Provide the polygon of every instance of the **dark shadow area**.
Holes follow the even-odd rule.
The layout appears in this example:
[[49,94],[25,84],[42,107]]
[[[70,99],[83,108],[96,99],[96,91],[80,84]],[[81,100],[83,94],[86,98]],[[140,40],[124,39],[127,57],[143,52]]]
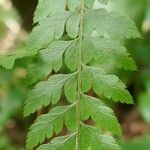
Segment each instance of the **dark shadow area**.
[[22,18],[22,24],[23,28],[24,28],[28,31],[30,31],[32,28],[33,16],[35,8],[37,4],[38,0],[12,0],[13,4],[16,8],[20,14]]

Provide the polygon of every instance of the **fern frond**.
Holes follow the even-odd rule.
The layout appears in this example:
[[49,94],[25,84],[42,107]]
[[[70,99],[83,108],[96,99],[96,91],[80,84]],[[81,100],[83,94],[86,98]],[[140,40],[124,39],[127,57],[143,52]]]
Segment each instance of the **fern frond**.
[[[30,127],[30,131],[27,136],[28,136],[27,141],[27,148],[30,149],[31,149],[39,144],[40,144],[45,141],[46,138],[51,138],[53,135],[55,131],[56,135],[57,133],[61,132],[61,131],[63,127],[64,121],[68,129],[75,130],[76,128],[76,123],[75,119],[76,119],[75,109],[75,105],[73,104],[69,106],[61,106],[53,108],[48,114],[46,114],[39,116],[34,124]],[[70,122],[69,118],[73,118],[72,119],[71,125]]]
[[58,137],[53,139],[49,144],[44,144],[37,149],[38,150],[51,150],[49,149],[54,150],[59,150],[59,149],[63,150],[67,150],[68,148],[72,150],[75,150],[75,143],[76,137],[76,133],[73,133],[75,134],[64,136]]
[[[100,96],[104,95],[105,97],[109,99],[111,98],[115,101],[119,101],[123,103],[133,103],[132,97],[131,96],[127,90],[125,89],[126,87],[119,79],[118,77],[114,75],[110,75],[102,74],[100,70],[99,72],[99,69],[93,67],[89,67],[85,66],[83,70],[82,76],[83,80],[82,78],[83,84],[82,82],[83,87],[83,91],[86,92],[90,90],[93,87],[94,92],[98,95]],[[84,90],[85,84],[86,86],[87,85],[86,88]],[[88,82],[88,86],[87,83],[87,81],[92,81],[90,82]],[[88,90],[87,86],[88,87],[90,88]]]
[[87,63],[93,61],[99,64],[110,64],[115,67],[120,68],[122,68],[128,70],[136,70],[136,66],[134,61],[133,60],[130,56],[126,49],[121,43],[120,41],[112,39],[107,39],[100,37],[86,37],[84,42],[87,43],[88,43],[89,47],[91,47],[88,52],[86,48],[83,49],[84,57],[88,57],[89,55],[91,56],[89,60],[87,58]]
[[[52,66],[51,66],[40,59],[39,60],[34,62],[34,58],[32,63],[31,61],[28,65],[28,70],[27,70],[28,72],[26,81],[27,85],[33,85],[31,84],[38,82],[36,81],[40,81],[42,80],[50,74],[52,70]],[[39,58],[38,56],[37,60]],[[36,77],[35,75],[36,73]]]
[[34,22],[40,22],[42,21],[50,15],[58,12],[64,12],[65,6],[65,0],[39,0],[39,2],[34,15]]
[[110,136],[102,134],[98,129],[97,131],[97,128],[89,126],[89,125],[82,124],[81,127],[81,141],[82,139],[81,148],[83,150],[91,149],[98,150],[121,150],[120,148],[114,139]]
[[70,12],[66,12],[62,13],[56,13],[50,16],[46,19],[45,19],[36,26],[33,30],[31,34],[28,39],[27,43],[28,49],[32,50],[33,51],[37,51],[43,48],[47,48],[52,41],[56,38],[57,39],[61,38],[64,32],[65,26],[65,24],[67,20],[71,14]]
[[75,74],[69,74],[65,75],[63,74],[59,74],[51,77],[46,81],[43,81],[37,84],[33,90],[28,93],[28,99],[26,100],[25,107],[24,115],[27,116],[36,111],[41,109],[43,107],[48,106],[51,102],[53,105],[55,104],[59,101],[61,96],[62,90],[62,89],[67,81],[73,77],[74,77]]
[[76,41],[55,41],[57,42],[53,42],[48,48],[41,51],[40,52],[43,59],[47,64],[48,61],[48,64],[52,67],[55,72],[59,71],[61,69],[63,62],[63,56],[65,52],[66,51],[72,49],[73,46],[74,48],[75,42]]
[[[47,80],[37,83],[35,87],[29,92],[28,97],[25,103],[25,108],[24,115],[27,116],[47,106],[50,106],[50,112],[39,116],[36,121],[31,127],[27,139],[27,149],[32,149],[41,144],[37,149],[40,150],[86,150],[90,149],[95,150],[121,150],[114,138],[108,136],[106,131],[109,131],[113,135],[121,136],[122,135],[120,126],[114,114],[112,109],[105,105],[105,99],[111,99],[116,102],[132,104],[133,100],[125,85],[117,76],[108,74],[107,73],[106,69],[100,66],[104,64],[111,65],[115,68],[122,68],[128,70],[136,70],[136,66],[126,49],[122,43],[123,39],[135,38],[140,37],[140,34],[132,21],[127,17],[117,12],[109,12],[105,9],[93,9],[93,7],[95,0],[40,0],[35,13],[34,22],[38,22],[38,24],[33,30],[27,43],[32,52],[39,52],[42,60],[42,63],[35,67],[35,71],[31,72],[33,79],[33,73],[37,74],[37,76],[32,83],[42,79],[41,77],[47,75],[49,69],[49,75],[54,72],[54,75],[50,76]],[[67,131],[65,136],[59,136],[63,128],[65,124]],[[107,4],[109,0],[97,0],[102,4]],[[85,122],[90,119],[92,120],[92,126]],[[42,144],[51,137],[52,139],[50,142],[46,144]],[[62,99],[65,104],[61,103],[57,103]],[[39,73],[35,73],[39,66]],[[88,94],[92,90],[93,96]],[[42,72],[42,65],[44,70]]]
[[74,14],[67,20],[66,25],[66,30],[68,34],[68,36],[70,36],[72,38],[76,38],[78,36],[79,32],[79,24],[80,20],[79,16],[79,12],[74,12],[76,13],[72,13]]
[[27,49],[23,47],[23,48],[20,49],[19,47],[18,49],[2,54],[0,54],[0,65],[3,65],[1,66],[7,69],[12,69],[13,65],[14,67],[15,60],[17,60],[17,59],[26,57],[30,56],[35,55],[35,53],[31,51],[31,52],[27,50]]
[[87,120],[91,117],[94,122],[99,126],[100,126],[100,128],[104,130],[109,131],[117,135],[121,135],[121,129],[116,117],[115,116],[113,112],[109,107],[105,106],[103,102],[96,98],[90,96],[84,95],[82,96],[81,105],[81,116],[82,120]]
[[136,27],[134,23],[127,17],[118,13],[119,12],[108,12],[104,9],[93,9],[95,10],[91,10],[85,14],[85,19],[84,24],[85,34],[90,35],[95,28],[97,32],[97,33],[102,36],[111,37],[116,39],[123,38],[128,38],[126,39],[132,38],[136,38],[141,36]]

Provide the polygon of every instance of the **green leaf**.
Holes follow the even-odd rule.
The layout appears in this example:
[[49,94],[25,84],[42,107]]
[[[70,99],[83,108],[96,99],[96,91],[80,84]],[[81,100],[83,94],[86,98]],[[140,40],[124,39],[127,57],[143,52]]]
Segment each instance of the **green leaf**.
[[[40,82],[29,92],[28,97],[25,103],[25,108],[24,115],[27,116],[51,104],[52,110],[48,113],[40,116],[34,124],[32,125],[28,135],[27,144],[27,149],[32,149],[45,141],[50,140],[50,143],[40,146],[37,150],[60,150],[73,150],[77,149],[86,150],[120,150],[120,148],[116,142],[112,137],[107,135],[107,131],[108,131],[115,135],[121,135],[121,131],[120,126],[112,110],[102,102],[103,97],[124,103],[132,103],[133,101],[131,96],[127,90],[125,85],[121,82],[117,76],[106,74],[108,66],[115,68],[120,68],[133,70],[137,68],[126,49],[121,43],[125,39],[140,37],[140,34],[132,21],[127,17],[117,12],[108,12],[104,9],[94,9],[95,0],[40,0],[36,10],[34,22],[37,22],[37,26],[33,30],[27,42],[27,47],[33,54],[40,52],[42,59],[47,66],[52,70],[55,75],[51,76],[47,81]],[[32,75],[36,73],[35,81],[37,80],[47,73],[47,68],[42,71],[42,67],[37,74],[35,65],[35,71]],[[72,134],[55,138],[62,130],[65,124],[66,129],[64,134]],[[94,127],[83,124],[82,121],[86,123],[87,119],[92,119]],[[88,94],[92,92],[101,98],[99,99],[84,94],[84,93]],[[103,5],[107,4],[109,0],[96,0]],[[53,108],[61,98],[64,100],[59,103],[60,105],[67,104],[64,106],[60,106]],[[99,68],[93,67],[95,66],[99,66]]]
[[89,64],[93,61],[94,55],[93,56],[94,52],[93,54],[94,46],[88,41],[90,40],[86,40],[86,37],[85,37],[82,44],[82,62],[85,64]]
[[76,144],[76,134],[72,134],[70,135],[57,137],[52,140],[49,144],[45,144],[39,147],[37,150],[65,150],[69,149],[71,150],[75,150]]
[[41,22],[42,21],[50,15],[55,13],[58,12],[64,12],[65,8],[65,0],[39,0],[39,2],[36,9],[34,16],[34,22],[39,22],[39,21]]
[[109,107],[105,106],[103,102],[96,98],[90,96],[84,95],[82,96],[81,107],[81,114],[82,120],[86,120],[90,118],[90,116],[95,123],[100,126],[101,129],[107,130],[117,135],[121,135],[121,129],[118,121],[113,112]]
[[111,0],[99,0],[97,1],[100,2],[102,4],[106,4],[109,3],[107,2]]
[[94,4],[95,0],[85,0],[85,5],[87,8],[91,8]]
[[62,66],[63,56],[65,51],[71,47],[72,47],[72,44],[76,41],[56,41],[51,44],[50,45],[48,48],[40,51],[42,57],[44,61],[50,65],[54,70],[56,72],[60,70]]
[[[132,97],[131,96],[127,90],[125,89],[126,87],[119,79],[117,76],[113,75],[106,75],[102,74],[99,70],[93,67],[84,67],[84,69],[83,78],[84,78],[89,74],[88,76],[91,77],[92,83],[91,88],[92,86],[95,93],[101,96],[103,95],[107,98],[109,99],[112,98],[115,102],[119,101],[123,103],[133,103]],[[87,80],[87,81],[90,79],[86,79],[84,80],[83,81],[83,85],[87,83],[84,82]],[[83,89],[83,91],[87,91],[87,89]]]
[[[27,70],[28,72],[26,82],[28,85],[33,85],[31,84],[35,83],[40,80],[46,79],[46,77],[50,74],[52,70],[51,66],[50,66],[47,64],[41,61],[37,62],[39,63],[30,63],[28,66],[28,70]],[[40,73],[39,71],[40,69]]]
[[29,49],[22,48],[20,49],[18,49],[4,54],[0,55],[0,66],[1,64],[4,68],[8,69],[12,69],[13,65],[14,67],[15,60],[19,59],[20,58],[26,57],[34,55],[34,52],[31,52],[27,50]]
[[[85,0],[85,6],[89,8],[90,8],[95,4],[93,3],[97,0]],[[99,3],[103,4],[107,4],[109,2],[107,1],[112,1],[110,0],[98,0]]]
[[[30,127],[30,130],[27,136],[27,149],[32,149],[39,144],[43,143],[44,142],[46,138],[51,138],[53,135],[55,131],[56,135],[58,133],[63,129],[64,121],[65,119],[68,122],[68,117],[75,118],[72,121],[73,126],[72,124],[73,129],[77,128],[76,127],[76,122],[75,120],[76,116],[75,111],[75,105],[73,104],[74,105],[62,106],[56,107],[51,110],[48,114],[41,115],[41,116],[37,118],[36,122]],[[71,126],[67,126],[68,124],[67,122],[66,125],[68,128]],[[69,114],[71,113],[72,115]]]
[[12,69],[13,66],[15,61],[17,58],[15,55],[0,55],[0,66],[1,64],[4,68],[8,69]]
[[90,35],[95,29],[100,36],[104,36],[108,37],[108,36],[112,37],[116,39],[123,38],[128,38],[126,39],[132,38],[136,38],[141,36],[136,27],[134,23],[127,17],[123,15],[118,13],[119,12],[108,12],[104,9],[95,9],[88,12],[85,17],[84,26],[85,30],[85,34]]
[[75,77],[73,78],[66,83],[64,87],[64,90],[67,100],[72,103],[73,102],[77,101],[77,78]]
[[66,20],[69,18],[70,14],[70,12],[65,12],[63,13],[56,13],[50,16],[46,19],[41,22],[34,28],[27,41],[27,48],[31,51],[37,51],[43,48],[47,48],[47,46],[49,46],[53,40],[54,39],[59,39],[63,35],[65,27]]
[[95,62],[99,64],[110,64],[115,67],[122,68],[128,70],[136,70],[136,66],[134,61],[133,60],[129,55],[129,54],[124,46],[117,40],[110,39],[106,39],[101,37],[94,37],[88,38],[89,37],[85,38],[85,43],[88,43],[89,50],[88,52],[87,47],[83,48],[86,49],[83,51],[84,55],[84,57],[90,57],[85,61],[89,62],[93,60]]
[[95,150],[121,150],[119,146],[115,140],[115,139],[110,136],[102,134],[99,130],[94,127],[89,126],[84,124],[82,124],[81,127],[81,149],[84,150],[92,149]]
[[[93,83],[92,79],[90,71],[89,73],[85,68],[83,71],[82,69],[82,91],[84,92],[88,92],[91,88],[92,90],[92,81]],[[87,81],[88,81],[88,82],[87,83]]]
[[70,11],[71,10],[75,10],[79,5],[79,0],[67,0],[67,5]]
[[49,105],[50,103],[55,104],[60,100],[62,89],[66,82],[74,76],[76,74],[69,74],[65,75],[63,74],[59,74],[51,77],[46,81],[39,82],[34,88],[35,89],[31,90],[28,94],[28,97],[25,103],[24,112],[24,116],[27,116],[36,111],[41,109],[41,108]]
[[68,68],[72,71],[73,71],[77,70],[78,58],[78,43],[76,42],[74,43],[73,44],[73,45],[66,50],[65,55],[65,63]]
[[70,17],[67,21],[66,24],[66,30],[68,34],[71,38],[76,38],[78,36],[79,30],[79,18],[80,20],[79,16],[79,12],[76,12],[71,16]]

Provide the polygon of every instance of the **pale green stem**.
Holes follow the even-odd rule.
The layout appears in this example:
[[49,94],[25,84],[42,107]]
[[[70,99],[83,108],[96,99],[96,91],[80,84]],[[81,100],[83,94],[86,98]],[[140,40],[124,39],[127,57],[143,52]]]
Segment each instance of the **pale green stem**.
[[83,32],[83,27],[84,11],[84,0],[80,0],[80,24],[79,37],[79,41],[78,56],[78,88],[77,103],[76,110],[77,114],[78,128],[76,139],[76,150],[80,150],[81,138],[80,134],[81,132],[81,105],[80,107],[81,100],[82,90],[81,92],[81,87],[82,81],[81,83],[82,78],[82,74],[81,76],[82,72],[82,48]]

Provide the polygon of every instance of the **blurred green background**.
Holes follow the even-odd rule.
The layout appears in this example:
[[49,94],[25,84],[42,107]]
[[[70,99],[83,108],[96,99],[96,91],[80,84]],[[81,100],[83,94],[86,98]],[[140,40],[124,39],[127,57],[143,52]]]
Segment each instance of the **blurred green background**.
[[[35,116],[24,119],[22,114],[23,110],[23,105],[26,94],[30,86],[26,84],[30,79],[27,74],[28,66],[30,58],[25,56],[28,56],[28,52],[25,51],[24,42],[32,28],[32,23],[33,13],[37,4],[37,0],[0,0],[0,70],[0,150],[21,150],[25,149],[25,139],[28,127],[29,127]],[[96,3],[94,7],[107,7],[109,11],[118,11],[129,16],[136,24],[142,34],[143,38],[141,39],[135,39],[129,40],[124,42],[135,61],[138,67],[138,71],[133,72],[120,70],[113,70],[113,72],[119,75],[121,79],[125,82],[135,101],[135,105],[111,104],[111,105],[115,111],[118,118],[121,124],[123,131],[123,137],[118,140],[123,150],[150,150],[150,0],[116,0],[116,3],[110,3],[106,6],[100,5]]]

